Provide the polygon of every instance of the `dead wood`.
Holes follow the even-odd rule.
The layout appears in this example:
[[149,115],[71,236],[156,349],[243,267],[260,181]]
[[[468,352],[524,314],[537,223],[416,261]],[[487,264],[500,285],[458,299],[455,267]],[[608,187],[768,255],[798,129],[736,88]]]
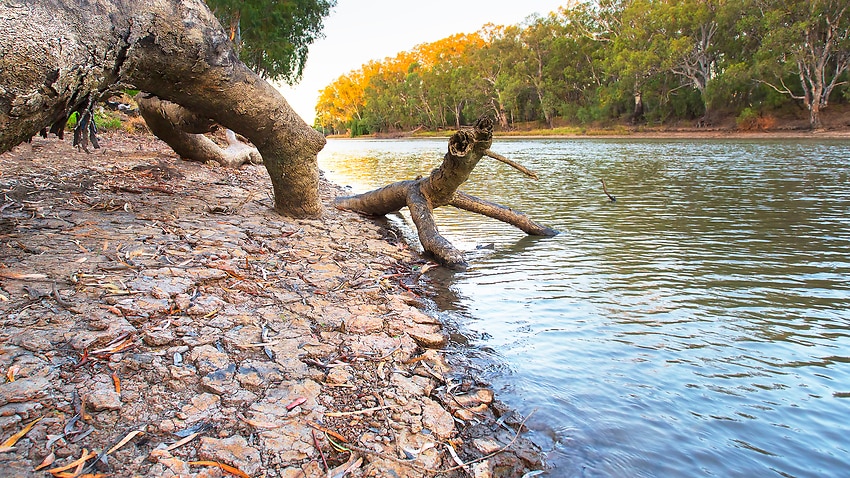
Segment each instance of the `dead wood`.
[[211,161],[227,167],[237,167],[248,163],[257,164],[262,163],[262,157],[255,147],[239,141],[232,130],[227,129],[226,134],[228,146],[225,150],[203,134],[216,129],[216,123],[207,118],[199,117],[181,106],[149,94],[139,94],[136,99],[141,114],[152,133],[167,143],[182,159],[206,163]]
[[516,163],[490,151],[493,124],[491,119],[483,117],[476,122],[475,127],[458,131],[449,139],[448,150],[441,165],[428,176],[420,179],[399,181],[370,192],[348,197],[340,197],[335,200],[335,207],[377,217],[408,207],[424,251],[433,255],[438,261],[451,267],[462,267],[466,265],[462,252],[456,248],[440,234],[433,216],[433,210],[442,206],[449,205],[493,218],[512,225],[530,235],[553,236],[557,234],[556,230],[536,223],[524,214],[498,204],[480,199],[458,191],[483,156],[492,157],[508,164],[529,176],[536,178],[536,174]]

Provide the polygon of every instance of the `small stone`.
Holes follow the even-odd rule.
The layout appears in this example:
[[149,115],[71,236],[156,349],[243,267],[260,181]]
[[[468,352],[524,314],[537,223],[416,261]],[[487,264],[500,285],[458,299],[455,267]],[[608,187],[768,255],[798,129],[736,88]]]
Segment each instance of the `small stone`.
[[202,296],[194,301],[194,302],[186,311],[189,316],[203,316],[210,315],[222,309],[226,304],[226,302],[219,298],[214,296]]
[[256,476],[260,470],[262,465],[259,452],[255,448],[248,446],[247,441],[241,436],[235,435],[230,437],[222,439],[217,439],[209,437],[202,437],[199,452],[199,457],[203,460],[212,460],[232,465],[250,476]]
[[420,346],[427,348],[443,348],[447,343],[447,338],[439,332],[429,332],[424,329],[418,328],[420,329],[409,330],[408,333]]
[[345,320],[346,332],[354,334],[369,334],[381,331],[383,329],[384,325],[383,319],[379,317],[371,315],[362,315],[358,316],[355,316]]
[[162,346],[170,343],[176,338],[172,329],[166,329],[164,330],[146,330],[143,334],[143,341],[150,346]]
[[187,358],[193,362],[201,374],[207,374],[225,368],[229,365],[232,365],[227,354],[221,352],[214,346],[208,344],[196,347],[192,349]]
[[352,380],[353,377],[350,371],[345,367],[335,367],[328,373],[327,378],[327,383],[336,385],[348,383]]
[[493,391],[486,389],[481,389],[476,392],[464,395],[455,395],[450,399],[449,403],[465,408],[475,407],[481,404],[487,404],[492,403],[494,396]]
[[227,406],[240,407],[256,402],[258,398],[257,395],[247,390],[238,390],[234,393],[222,394],[222,403]]
[[[411,396],[421,396],[425,395],[425,388],[421,382],[405,376],[399,373],[393,373],[390,380],[390,383],[401,391],[404,395]],[[415,378],[421,378],[420,376]]]
[[50,388],[50,383],[46,378],[40,377],[31,377],[29,378],[21,379],[11,382],[0,384],[0,406],[10,403],[18,403],[36,400],[45,396]]
[[197,374],[197,371],[194,367],[185,365],[180,366],[178,365],[172,365],[168,367],[172,379],[179,380],[184,380]]
[[486,438],[478,438],[473,441],[473,446],[483,454],[487,455],[495,452],[502,448],[503,445],[494,439],[484,437]]
[[235,378],[244,387],[258,387],[283,380],[284,378],[282,367],[275,363],[260,361],[247,361],[239,365]]
[[121,401],[120,394],[116,392],[113,388],[97,388],[86,396],[86,404],[96,411],[109,410],[117,410],[121,408]]
[[231,392],[236,387],[236,383],[234,379],[235,373],[235,366],[231,363],[227,368],[214,371],[208,374],[202,378],[202,386],[207,390],[218,395],[223,395]]
[[221,401],[220,397],[216,395],[208,393],[203,393],[192,398],[190,404],[183,407],[181,411],[185,414],[187,418],[192,418],[192,421],[198,421],[205,417],[210,415],[215,412]]
[[441,440],[445,440],[451,437],[455,433],[454,420],[450,413],[443,408],[435,401],[426,397],[422,397],[423,406],[422,415],[422,420],[423,426],[429,429]]
[[[159,449],[154,449],[149,455],[151,460],[168,468],[172,476],[191,476],[191,470],[188,463],[175,457],[165,450]],[[166,472],[158,475],[165,476]]]
[[493,478],[493,465],[490,460],[485,460],[474,465],[472,472],[473,478]]

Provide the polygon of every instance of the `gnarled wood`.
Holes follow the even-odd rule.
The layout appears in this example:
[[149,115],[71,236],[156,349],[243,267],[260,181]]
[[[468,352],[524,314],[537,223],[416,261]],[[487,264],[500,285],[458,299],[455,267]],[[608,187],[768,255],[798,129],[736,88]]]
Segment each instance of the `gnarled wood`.
[[304,123],[275,88],[247,68],[238,58],[226,33],[202,0],[152,0],[141,3],[128,0],[35,0],[24,2],[0,2],[0,110],[0,152],[6,151],[48,127],[59,133],[72,112],[86,110],[94,101],[104,98],[117,88],[133,87],[179,105],[199,118],[210,119],[248,138],[259,150],[272,181],[276,208],[281,213],[294,216],[320,216],[322,209],[318,194],[319,173],[316,156],[325,144],[324,137]]
[[552,236],[559,233],[553,229],[536,223],[524,214],[494,203],[473,197],[457,190],[467,179],[481,158],[485,156],[493,157],[509,164],[528,175],[536,177],[533,172],[489,150],[492,140],[492,121],[488,118],[480,118],[473,128],[458,131],[449,140],[448,150],[441,164],[426,178],[396,182],[376,190],[355,196],[337,198],[334,203],[337,208],[350,210],[369,215],[380,216],[408,207],[422,245],[425,251],[434,255],[437,260],[451,267],[461,267],[466,265],[462,252],[455,248],[450,242],[440,235],[433,217],[433,209],[446,205],[450,205],[490,217],[510,224],[531,235]]
[[210,131],[216,126],[215,122],[208,119],[201,118],[177,104],[161,100],[154,95],[138,94],[136,100],[141,114],[152,133],[167,143],[182,159],[207,163],[213,161],[225,167],[236,167],[248,163],[262,163],[262,157],[257,149],[238,140],[234,132],[229,129],[225,132],[229,147],[223,149],[210,139],[202,134]]

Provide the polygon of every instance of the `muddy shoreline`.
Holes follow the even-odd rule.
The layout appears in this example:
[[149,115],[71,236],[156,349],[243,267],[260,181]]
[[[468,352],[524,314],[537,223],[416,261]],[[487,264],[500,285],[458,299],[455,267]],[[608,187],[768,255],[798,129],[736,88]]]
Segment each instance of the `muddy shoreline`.
[[292,220],[271,211],[271,185],[263,167],[249,166],[236,170],[180,161],[168,147],[150,136],[115,133],[102,139],[103,148],[87,155],[56,139],[37,139],[0,156],[0,349],[4,375],[0,382],[0,465],[7,476],[236,476],[269,477],[332,476],[519,476],[542,467],[540,451],[519,433],[523,418],[500,404],[488,387],[446,358],[444,326],[427,312],[430,264],[381,224],[328,206],[340,189],[324,180],[320,190],[327,212],[321,220]]

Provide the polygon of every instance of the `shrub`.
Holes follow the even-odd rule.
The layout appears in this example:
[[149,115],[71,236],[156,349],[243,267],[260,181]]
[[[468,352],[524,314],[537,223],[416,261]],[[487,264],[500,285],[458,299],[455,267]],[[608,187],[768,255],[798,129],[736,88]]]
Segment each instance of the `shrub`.
[[738,129],[744,131],[748,131],[756,129],[759,116],[758,112],[757,112],[750,107],[745,107],[741,112],[736,119],[736,125]]

